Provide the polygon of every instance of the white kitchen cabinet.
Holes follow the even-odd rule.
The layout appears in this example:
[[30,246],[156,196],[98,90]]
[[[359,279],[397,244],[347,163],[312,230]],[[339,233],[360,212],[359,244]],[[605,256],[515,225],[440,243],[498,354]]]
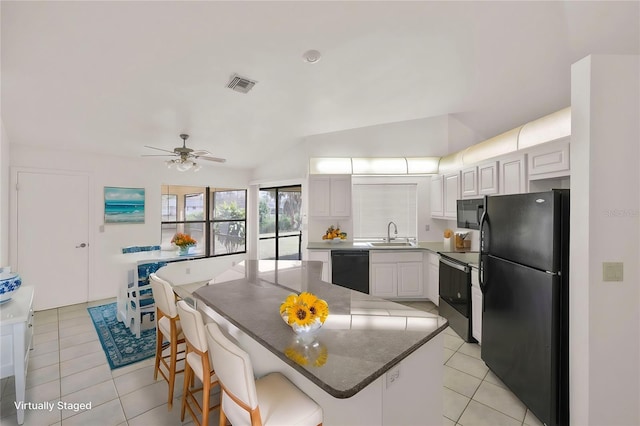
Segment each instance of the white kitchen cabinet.
[[397,283],[397,293],[398,297],[424,297],[423,280],[423,268],[422,261],[417,262],[402,262],[398,263],[397,274],[398,274]]
[[476,268],[472,268],[471,285],[472,331],[472,335],[481,345],[482,323],[482,313],[483,295],[479,285],[478,271]]
[[424,293],[423,276],[423,253],[420,251],[408,251],[404,250],[388,251],[379,251],[375,250],[370,252],[370,294],[380,297],[387,298],[421,298],[425,297]]
[[436,218],[440,218],[444,216],[443,197],[443,179],[441,175],[431,176],[431,185],[430,200],[431,216]]
[[309,177],[309,215],[317,217],[347,217],[351,216],[351,175],[313,175]]
[[570,175],[569,150],[569,138],[560,141],[543,144],[535,147],[527,151],[528,165],[528,175],[530,180],[538,179],[551,178]]
[[478,167],[476,166],[466,168],[461,171],[461,194],[462,198],[476,198],[478,195]]
[[520,154],[501,158],[499,161],[499,182],[500,194],[515,194],[528,192],[526,168],[526,154]]
[[478,195],[490,195],[499,193],[498,165],[498,161],[492,161],[478,165]]
[[321,261],[323,265],[321,280],[327,282],[332,282],[331,277],[331,250],[308,250],[308,260],[313,261]]
[[460,199],[460,172],[443,175],[443,195],[444,217],[448,219],[457,219],[457,200]]
[[439,305],[439,256],[434,253],[427,253],[428,263],[428,267],[427,288],[426,295],[428,299],[432,301],[435,305]]
[[371,263],[370,268],[370,294],[378,297],[389,298],[397,297],[397,290],[398,286],[397,281],[397,272],[398,270],[397,263],[387,263],[379,262],[377,263]]

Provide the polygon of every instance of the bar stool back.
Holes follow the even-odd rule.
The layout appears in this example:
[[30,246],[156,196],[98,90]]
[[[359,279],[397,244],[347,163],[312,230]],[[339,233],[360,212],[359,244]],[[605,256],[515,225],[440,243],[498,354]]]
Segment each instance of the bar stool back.
[[[168,410],[172,409],[175,381],[176,375],[184,372],[184,368],[178,370],[177,365],[179,361],[183,361],[185,357],[185,350],[184,348],[185,340],[178,314],[174,292],[170,284],[166,281],[158,277],[154,272],[149,276],[156,307],[157,328],[156,341],[156,349],[154,373],[154,379],[157,379],[158,371],[169,385],[168,398]],[[163,355],[163,344],[164,340],[168,340],[170,349],[169,354]],[[178,345],[182,346],[181,351]]]
[[[207,425],[209,412],[219,407],[219,404],[209,407],[210,391],[212,387],[218,384],[218,379],[211,362],[203,319],[201,313],[189,306],[183,299],[176,304],[186,342],[186,357],[181,419],[184,420],[185,411],[188,410],[197,425]],[[194,375],[201,381],[202,387],[193,389]],[[202,391],[202,406],[194,395]],[[194,410],[199,411],[203,423],[199,423]]]
[[234,426],[253,426],[264,425],[285,426],[311,426],[322,425],[323,419],[322,408],[280,373],[270,373],[255,381],[253,374],[253,369],[249,355],[224,335],[216,323],[208,323],[206,327],[209,346],[216,364],[222,391],[220,415],[220,425],[226,425],[227,418]]

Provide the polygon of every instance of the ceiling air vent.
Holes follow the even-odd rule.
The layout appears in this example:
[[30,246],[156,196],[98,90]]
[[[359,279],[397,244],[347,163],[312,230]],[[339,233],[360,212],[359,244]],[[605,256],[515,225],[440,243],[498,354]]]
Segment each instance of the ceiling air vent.
[[250,91],[257,82],[241,76],[235,74],[232,78],[227,87],[235,91],[242,93],[246,93]]

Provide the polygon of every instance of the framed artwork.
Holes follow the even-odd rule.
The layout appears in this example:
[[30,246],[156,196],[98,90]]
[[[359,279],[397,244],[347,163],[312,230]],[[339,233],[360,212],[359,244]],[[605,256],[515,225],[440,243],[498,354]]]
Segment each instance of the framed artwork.
[[145,188],[140,188],[104,187],[104,224],[122,223],[129,224],[143,224],[145,221]]

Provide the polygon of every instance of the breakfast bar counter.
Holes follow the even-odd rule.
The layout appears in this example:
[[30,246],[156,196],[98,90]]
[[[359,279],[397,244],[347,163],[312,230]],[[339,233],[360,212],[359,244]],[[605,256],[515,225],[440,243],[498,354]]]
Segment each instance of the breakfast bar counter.
[[[323,407],[325,425],[386,425],[442,424],[442,417],[443,337],[441,333],[448,325],[445,318],[321,281],[322,264],[318,262],[248,260],[240,263],[214,280],[212,285],[174,286],[176,293],[184,298],[191,298],[199,310],[205,314],[206,321],[215,321],[251,355],[256,377],[278,370]],[[321,329],[312,335],[298,336],[282,319],[279,312],[280,305],[290,293],[311,292],[328,303],[330,313]]]

